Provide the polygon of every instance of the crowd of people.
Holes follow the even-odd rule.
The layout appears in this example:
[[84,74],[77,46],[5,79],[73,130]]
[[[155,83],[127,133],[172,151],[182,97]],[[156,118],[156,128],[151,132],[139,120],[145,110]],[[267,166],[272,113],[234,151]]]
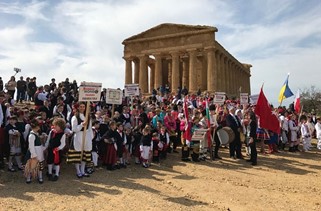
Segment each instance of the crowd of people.
[[[25,79],[21,76],[17,82],[13,76],[5,85],[0,77],[0,168],[6,168],[10,172],[23,171],[28,185],[35,177],[39,183],[43,183],[44,179],[43,170],[47,169],[46,174],[49,181],[58,181],[61,163],[65,161],[74,164],[76,178],[88,177],[98,168],[102,166],[111,171],[118,169],[125,168],[132,162],[147,169],[152,163],[158,163],[167,158],[168,153],[178,153],[180,148],[182,161],[190,161],[199,162],[207,159],[218,160],[222,159],[220,152],[222,145],[229,149],[229,159],[243,159],[248,156],[247,161],[253,165],[257,165],[257,146],[261,153],[276,153],[287,148],[290,153],[300,151],[299,146],[302,141],[303,152],[311,149],[311,137],[318,138],[317,148],[321,151],[321,122],[314,112],[308,113],[296,114],[294,110],[282,107],[274,109],[274,113],[279,118],[280,126],[279,134],[259,127],[259,118],[255,113],[255,105],[241,105],[237,99],[227,99],[224,104],[219,105],[214,103],[214,96],[208,93],[200,93],[190,94],[185,87],[171,92],[168,86],[152,91],[152,96],[136,96],[132,98],[124,97],[122,104],[115,107],[105,103],[106,88],[102,90],[100,102],[78,102],[78,86],[76,80],[71,83],[68,78],[57,85],[54,78],[47,85],[37,86],[36,77]],[[228,142],[223,141],[219,131],[227,128],[234,133]],[[197,140],[193,135],[198,131],[205,131],[206,136]],[[268,146],[268,152],[264,149]]]

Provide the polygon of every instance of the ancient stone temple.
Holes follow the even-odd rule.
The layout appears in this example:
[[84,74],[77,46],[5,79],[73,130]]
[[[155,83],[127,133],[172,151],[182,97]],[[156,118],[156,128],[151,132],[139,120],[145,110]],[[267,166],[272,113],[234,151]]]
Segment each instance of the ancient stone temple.
[[213,92],[226,92],[228,96],[237,96],[241,88],[242,92],[250,93],[250,64],[241,63],[235,58],[221,45],[215,40],[215,32],[218,32],[217,28],[209,26],[198,26],[164,23],[124,40],[122,44],[124,45],[124,58],[126,62],[125,75],[125,84],[138,83],[142,93],[151,93],[152,90],[167,85],[174,91],[179,87],[185,87],[192,93],[198,90]]

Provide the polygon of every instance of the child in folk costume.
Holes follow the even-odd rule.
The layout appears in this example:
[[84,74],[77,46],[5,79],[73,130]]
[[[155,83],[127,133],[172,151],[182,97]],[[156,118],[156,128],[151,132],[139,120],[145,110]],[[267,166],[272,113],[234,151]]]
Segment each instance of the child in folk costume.
[[181,119],[180,125],[180,129],[183,133],[182,134],[181,140],[182,144],[182,155],[181,160],[184,161],[190,161],[189,157],[190,151],[190,144],[192,136],[191,127],[192,129],[192,124],[188,119],[184,118],[184,114],[180,113],[179,116],[180,121]]
[[[194,144],[194,142],[192,147],[191,148],[193,149],[192,156],[191,154],[192,159],[194,162],[198,162],[200,161],[199,156],[200,158],[200,144]],[[193,136],[194,131],[198,129],[201,129],[200,121],[199,117],[195,117],[197,116],[193,117],[192,122],[193,120],[192,129],[191,127],[192,134]]]
[[316,135],[317,141],[318,139],[317,145],[317,149],[321,150],[321,119],[319,116],[317,119],[317,122],[315,126]]
[[26,177],[26,182],[27,184],[31,183],[31,178],[38,178],[38,182],[41,184],[43,183],[43,179],[44,159],[44,147],[41,142],[38,132],[40,128],[39,126],[39,122],[37,120],[33,119],[30,123],[31,129],[32,129],[28,137],[29,146],[28,151],[26,156],[27,158],[27,162],[25,167],[25,171],[24,173]]
[[99,144],[101,137],[100,138],[99,128],[100,124],[98,120],[97,120],[93,122],[93,127],[92,127],[94,138],[92,140],[92,159],[94,166],[94,168],[98,167],[98,156],[99,148]]
[[124,127],[121,122],[117,123],[117,128],[118,136],[116,138],[117,150],[117,154],[119,161],[120,164],[119,167],[124,168],[126,168],[127,167],[123,157],[123,153],[125,152],[125,146],[127,142],[126,137],[124,130]]
[[133,133],[132,151],[132,153],[135,159],[135,164],[140,164],[140,146],[142,135],[141,130],[140,132],[139,126],[138,126],[134,128]]
[[[199,159],[204,161],[205,159],[206,161],[208,146],[208,138],[209,138],[206,134],[205,138],[200,141],[200,152]],[[202,117],[199,123],[199,129],[205,129],[210,130],[210,128],[208,128],[208,118],[206,114],[206,110],[203,110],[201,114],[202,114],[201,117]]]
[[173,152],[178,153],[178,151],[176,150],[178,143],[177,143],[176,124],[176,120],[174,116],[172,116],[171,111],[172,110],[168,108],[166,111],[166,116],[164,118],[164,124],[169,134],[170,138],[170,144],[172,144],[172,147],[169,146],[168,148],[168,152],[171,152],[172,150],[173,148]]
[[134,138],[132,133],[131,128],[126,128],[125,131],[126,140],[125,147],[123,155],[124,163],[128,165],[129,163],[130,156],[133,152],[132,151],[132,145],[134,141]]
[[[54,119],[52,124],[53,128],[50,132],[45,146],[48,150],[47,165],[48,163],[48,176],[49,180],[53,181],[57,181],[59,177],[62,150],[65,146],[66,140],[66,136],[64,132],[66,124],[65,120],[62,118],[58,118]],[[55,170],[55,175],[53,176],[53,166]]]
[[281,149],[284,150],[285,148],[285,146],[288,141],[289,125],[288,112],[284,112],[284,115],[281,114],[279,117],[281,129],[281,135],[280,139],[281,141],[280,146],[281,144]]
[[157,132],[154,132],[152,136],[152,141],[153,145],[152,152],[153,158],[152,156],[152,161],[156,163],[159,163],[160,159],[159,161],[159,152],[161,147],[162,149],[162,144],[159,139],[158,134]]
[[9,139],[10,153],[8,163],[8,171],[13,172],[17,171],[13,168],[13,157],[16,160],[19,170],[22,170],[21,155],[21,145],[20,138],[21,134],[18,130],[17,125],[16,127],[17,118],[16,116],[12,116],[10,117],[9,118],[9,123],[5,128],[5,129],[9,135]]
[[148,168],[150,166],[149,162],[151,155],[153,147],[152,137],[151,137],[149,128],[144,128],[143,131],[143,137],[142,135],[140,150],[141,154],[142,164],[144,168]]
[[[90,117],[86,120],[85,114],[86,106],[86,102],[80,102],[78,107],[76,104],[76,111],[75,115],[71,118],[71,128],[74,133],[73,140],[73,148],[69,149],[67,161],[70,162],[75,163],[76,175],[79,179],[85,177],[89,177],[89,174],[85,172],[86,163],[92,162],[91,161],[92,141],[93,137],[92,124]],[[83,141],[83,134],[86,129],[86,135]]]
[[109,130],[102,136],[102,140],[107,144],[106,148],[106,152],[104,157],[103,159],[103,163],[106,164],[107,168],[107,170],[114,170],[116,169],[117,157],[117,152],[116,135],[118,134],[117,130],[116,132],[117,126],[115,121],[111,121],[109,124]]
[[169,145],[170,141],[170,138],[165,126],[161,126],[159,134],[160,144],[161,142],[163,146],[161,151],[160,152],[160,158],[165,159],[167,156],[167,149]]
[[[312,120],[312,118],[313,117],[309,116],[307,118],[307,123],[311,137],[311,140],[313,136],[315,139],[315,125]],[[310,141],[309,146],[309,148],[312,148],[313,147]]]
[[303,114],[300,118],[301,126],[300,131],[301,129],[301,133],[303,145],[303,151],[308,151],[310,150],[311,140],[311,134],[309,128],[309,126],[307,122],[307,117],[304,115]]
[[289,121],[290,138],[290,143],[289,152],[294,152],[299,151],[298,147],[299,145],[298,136],[299,126],[297,126],[296,119],[296,115],[294,114],[293,113]]

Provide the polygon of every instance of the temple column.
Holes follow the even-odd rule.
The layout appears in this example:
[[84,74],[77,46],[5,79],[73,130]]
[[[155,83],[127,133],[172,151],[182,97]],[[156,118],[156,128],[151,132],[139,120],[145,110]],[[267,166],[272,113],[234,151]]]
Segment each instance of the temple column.
[[238,88],[242,87],[241,88],[241,92],[243,92],[242,89],[243,91],[242,82],[242,73],[240,68],[239,67],[238,65],[237,67],[238,77],[237,78],[241,79],[239,80],[238,81]]
[[189,78],[188,71],[188,57],[183,57],[182,62],[182,70],[183,68],[182,73],[182,88],[187,87],[188,87],[188,76]]
[[228,68],[229,83],[229,89],[228,87],[229,91],[231,97],[233,93],[232,85],[233,86],[232,76],[231,61],[232,60],[228,60],[228,66],[227,64]]
[[172,86],[171,82],[172,84],[172,60],[170,59],[168,59],[168,78],[167,83],[170,87],[172,90],[171,84]]
[[140,55],[139,58],[139,65],[140,69],[139,74],[139,85],[142,93],[148,93],[148,73],[147,60],[148,56],[144,55]]
[[219,55],[220,71],[221,78],[220,85],[221,83],[220,91],[222,92],[226,92],[226,87],[225,89],[226,83],[225,71],[224,64],[224,58],[223,54],[221,54]]
[[230,83],[229,78],[228,63],[228,59],[226,56],[224,59],[224,69],[225,81],[225,85],[224,89],[225,88],[224,92],[227,94],[229,94],[229,85]]
[[240,84],[240,79],[239,72],[237,66],[237,64],[235,64],[234,67],[234,74],[235,88],[236,94],[240,93],[239,92]]
[[126,62],[125,73],[125,84],[132,84],[132,62],[130,58],[127,58],[123,57]]
[[249,93],[251,93],[250,80],[250,75],[251,77],[250,73],[248,73],[247,78],[247,93],[251,94]]
[[241,77],[239,78],[241,78],[241,82],[242,92],[245,92],[245,85],[244,87],[245,82],[244,73],[242,68],[240,68],[240,73]]
[[207,91],[213,93],[216,89],[217,91],[217,71],[216,60],[215,51],[215,47],[208,47],[210,48],[205,48],[207,51]]
[[139,74],[140,70],[139,65],[139,60],[135,59],[134,62],[135,66],[133,67],[135,68],[134,71],[134,82],[135,84],[139,84]]
[[155,86],[154,86],[157,90],[157,88],[161,88],[159,87],[164,84],[162,84],[163,79],[162,74],[162,64],[161,55],[159,54],[154,54],[155,60],[155,78],[154,76]]
[[155,66],[156,65],[152,64],[148,67],[150,67],[150,79],[149,90],[150,94],[154,88],[157,89],[157,87],[155,85]]
[[216,51],[215,55],[216,67],[217,71],[216,84],[217,88],[216,86],[215,91],[221,91],[221,82],[222,78],[221,80],[220,64],[220,56],[218,51]]
[[232,85],[231,87],[232,91],[232,95],[235,96],[236,94],[236,82],[235,77],[236,79],[235,74],[236,74],[235,67],[235,66],[233,62],[232,61],[230,67],[231,67],[230,71],[231,69],[231,80],[232,78],[231,82],[232,80],[231,85]]
[[198,86],[197,85],[197,72],[195,67],[196,61],[196,49],[190,49],[192,50],[188,50],[189,56],[189,91],[196,94]]
[[175,92],[179,86],[180,83],[179,82],[180,78],[179,80],[179,52],[170,52],[172,59],[172,73],[171,88],[172,92]]

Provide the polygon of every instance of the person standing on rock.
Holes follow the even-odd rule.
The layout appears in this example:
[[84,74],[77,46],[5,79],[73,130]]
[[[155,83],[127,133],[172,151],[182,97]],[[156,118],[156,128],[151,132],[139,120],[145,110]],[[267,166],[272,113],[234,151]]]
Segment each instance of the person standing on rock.
[[25,99],[25,95],[27,90],[27,84],[25,80],[23,80],[23,76],[21,76],[19,81],[17,81],[17,93],[16,100],[17,104],[18,102],[23,103],[21,102]]

